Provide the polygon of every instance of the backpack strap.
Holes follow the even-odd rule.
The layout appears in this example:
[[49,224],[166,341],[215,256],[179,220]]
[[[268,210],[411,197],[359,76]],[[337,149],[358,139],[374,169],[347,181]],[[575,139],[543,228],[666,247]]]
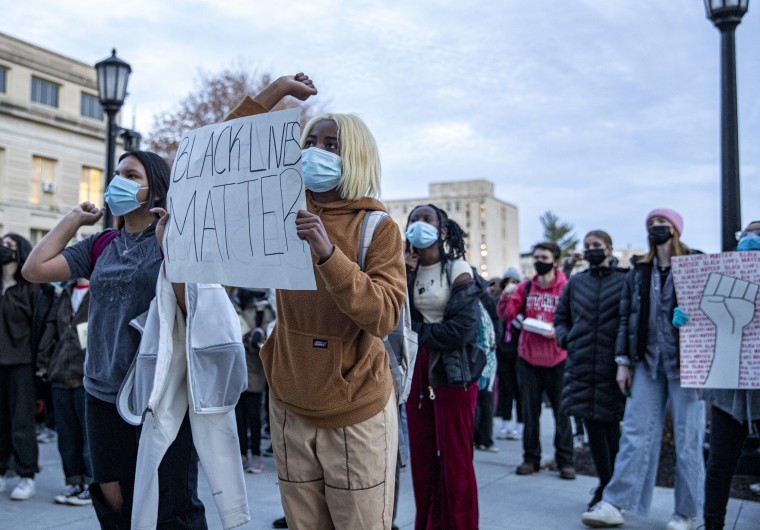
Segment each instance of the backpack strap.
[[358,259],[357,263],[359,264],[361,270],[365,271],[365,262],[367,253],[377,227],[384,219],[388,217],[387,213],[380,211],[374,210],[366,213],[362,221],[361,233],[359,243]]
[[94,240],[91,250],[91,266],[93,270],[98,259],[110,242],[117,237],[119,233],[118,230],[112,229],[106,229]]
[[521,313],[524,317],[527,305],[527,299],[530,293],[532,286],[532,280],[527,280],[526,288],[525,289],[524,298],[520,315]]

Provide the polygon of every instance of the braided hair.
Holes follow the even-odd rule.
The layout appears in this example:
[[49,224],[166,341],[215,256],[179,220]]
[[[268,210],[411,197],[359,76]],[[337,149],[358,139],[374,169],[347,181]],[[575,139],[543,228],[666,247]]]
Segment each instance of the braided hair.
[[[453,261],[457,259],[463,259],[465,255],[465,240],[467,235],[458,223],[450,219],[444,210],[432,204],[421,204],[412,208],[407,219],[407,226],[408,226],[412,215],[416,209],[423,207],[427,207],[433,210],[436,214],[439,226],[439,234],[446,228],[446,238],[437,240],[442,263],[442,271],[447,271],[446,265],[449,261]],[[405,243],[405,251],[410,251],[411,245],[408,240]]]

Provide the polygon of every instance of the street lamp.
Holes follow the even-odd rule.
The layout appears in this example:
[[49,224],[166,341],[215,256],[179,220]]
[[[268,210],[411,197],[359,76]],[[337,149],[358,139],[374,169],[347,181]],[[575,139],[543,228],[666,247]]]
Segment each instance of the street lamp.
[[749,0],[704,0],[707,16],[721,33],[721,167],[722,247],[723,252],[732,250],[736,247],[735,233],[742,229],[741,222],[737,105],[735,42],[735,30],[748,8]]
[[[114,174],[116,137],[119,128],[115,125],[115,117],[122,106],[126,95],[128,79],[131,72],[130,65],[117,57],[115,47],[111,56],[97,63],[95,67],[97,73],[98,95],[100,103],[107,115],[107,149],[106,156],[105,189],[110,182]],[[114,222],[110,209],[106,208],[104,219],[104,226],[109,229]]]

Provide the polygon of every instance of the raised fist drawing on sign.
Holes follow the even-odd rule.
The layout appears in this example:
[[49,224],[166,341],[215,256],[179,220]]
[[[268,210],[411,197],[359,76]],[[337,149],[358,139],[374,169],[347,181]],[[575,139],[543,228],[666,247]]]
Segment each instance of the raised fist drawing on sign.
[[743,329],[753,320],[759,285],[754,283],[712,272],[707,279],[700,303],[700,309],[716,327],[715,349],[705,386],[713,388],[738,388]]

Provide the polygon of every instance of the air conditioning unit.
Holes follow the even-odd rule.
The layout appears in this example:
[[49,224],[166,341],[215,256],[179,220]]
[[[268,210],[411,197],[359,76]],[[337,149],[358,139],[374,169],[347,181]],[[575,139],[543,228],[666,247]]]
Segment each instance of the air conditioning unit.
[[56,186],[54,182],[43,182],[41,183],[42,191],[45,193],[51,193],[49,194],[55,193],[56,187]]

